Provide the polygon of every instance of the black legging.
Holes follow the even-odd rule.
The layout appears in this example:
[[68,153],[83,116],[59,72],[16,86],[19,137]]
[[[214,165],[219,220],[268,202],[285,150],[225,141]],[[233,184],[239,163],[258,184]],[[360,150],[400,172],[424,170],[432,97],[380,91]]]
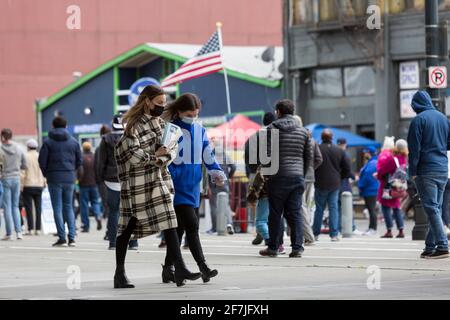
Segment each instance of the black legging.
[[376,204],[376,196],[373,196],[369,197],[364,197],[365,205],[369,212],[369,221],[370,221],[369,225],[369,229],[377,230],[377,223]]
[[[116,244],[116,264],[119,269],[124,267],[125,259],[129,241],[133,232],[136,227],[137,219],[134,217],[132,217],[129,222],[126,228],[121,235],[117,237]],[[184,266],[184,264],[181,253],[177,232],[175,228],[164,230],[165,240],[167,244],[167,252],[171,257],[171,261],[174,261],[176,265]]]
[[[203,254],[199,236],[199,219],[198,208],[194,208],[190,206],[186,205],[179,205],[175,207],[178,224],[177,233],[178,233],[179,245],[181,245],[181,241],[184,233],[186,230],[186,238],[188,242],[191,253],[198,265],[205,262],[205,258]],[[165,262],[166,266],[172,265],[174,260],[169,256],[170,249],[168,245],[167,252]]]
[[[27,219],[28,225],[28,231],[34,230],[41,230],[41,210],[42,196],[43,188],[39,187],[24,187],[23,192],[23,202],[26,212]],[[33,215],[33,200],[34,202],[36,216],[35,220],[37,224],[34,224]]]

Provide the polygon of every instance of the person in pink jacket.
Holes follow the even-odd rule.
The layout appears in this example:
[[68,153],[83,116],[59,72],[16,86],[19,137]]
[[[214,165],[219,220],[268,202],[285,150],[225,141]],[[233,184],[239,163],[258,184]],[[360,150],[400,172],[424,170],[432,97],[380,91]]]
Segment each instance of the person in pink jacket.
[[383,150],[379,156],[377,164],[377,177],[380,182],[377,197],[378,202],[381,204],[386,225],[387,231],[381,238],[393,238],[392,230],[393,226],[392,214],[394,216],[399,233],[398,233],[397,238],[404,238],[405,236],[403,231],[404,227],[403,214],[400,209],[401,199],[399,198],[387,199],[383,198],[383,192],[387,182],[388,177],[396,171],[397,167],[394,157],[397,158],[400,166],[406,166],[408,150],[406,140],[400,139],[394,144],[393,138],[387,137],[384,143]]

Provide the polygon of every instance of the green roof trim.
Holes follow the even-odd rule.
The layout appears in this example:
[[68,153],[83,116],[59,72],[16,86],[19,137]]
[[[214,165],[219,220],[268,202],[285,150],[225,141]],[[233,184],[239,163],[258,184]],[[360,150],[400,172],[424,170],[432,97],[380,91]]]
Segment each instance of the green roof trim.
[[[99,67],[67,86],[48,98],[45,102],[40,103],[38,106],[38,111],[41,112],[62,98],[104,72],[115,67],[134,56],[139,54],[145,52],[160,56],[167,59],[173,60],[180,63],[185,63],[188,59],[184,57],[165,51],[152,47],[146,44],[142,44],[99,66]],[[236,71],[227,68],[228,75],[236,78],[272,88],[276,88],[281,84],[281,80],[268,80],[259,78]],[[223,74],[223,70],[219,72]]]

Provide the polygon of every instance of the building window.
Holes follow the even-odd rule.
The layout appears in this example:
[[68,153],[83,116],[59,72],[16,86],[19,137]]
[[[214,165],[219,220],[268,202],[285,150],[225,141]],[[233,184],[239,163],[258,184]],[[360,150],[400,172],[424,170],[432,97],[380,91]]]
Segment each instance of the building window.
[[358,67],[348,67],[344,69],[344,80],[345,96],[356,96],[373,95],[375,92],[375,75],[372,67],[368,66],[362,66]]
[[313,71],[313,90],[314,96],[323,97],[338,97],[343,96],[342,76],[342,72],[341,68],[334,68],[332,69],[321,69]]

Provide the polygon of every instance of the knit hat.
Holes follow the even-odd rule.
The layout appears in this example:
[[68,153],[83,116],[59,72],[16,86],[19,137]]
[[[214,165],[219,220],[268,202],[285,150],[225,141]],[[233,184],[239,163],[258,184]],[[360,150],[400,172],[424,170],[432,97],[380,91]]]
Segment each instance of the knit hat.
[[385,137],[382,150],[393,150],[395,146],[394,140],[395,142],[395,137],[391,136],[393,137]]
[[403,139],[398,139],[395,144],[395,146],[399,151],[403,150],[407,150],[408,146],[407,141]]
[[37,149],[38,147],[38,142],[34,139],[29,139],[26,144],[29,149]]
[[364,154],[365,153],[368,153],[373,156],[374,155],[375,155],[377,150],[376,149],[376,148],[372,146],[369,146],[363,149]]

